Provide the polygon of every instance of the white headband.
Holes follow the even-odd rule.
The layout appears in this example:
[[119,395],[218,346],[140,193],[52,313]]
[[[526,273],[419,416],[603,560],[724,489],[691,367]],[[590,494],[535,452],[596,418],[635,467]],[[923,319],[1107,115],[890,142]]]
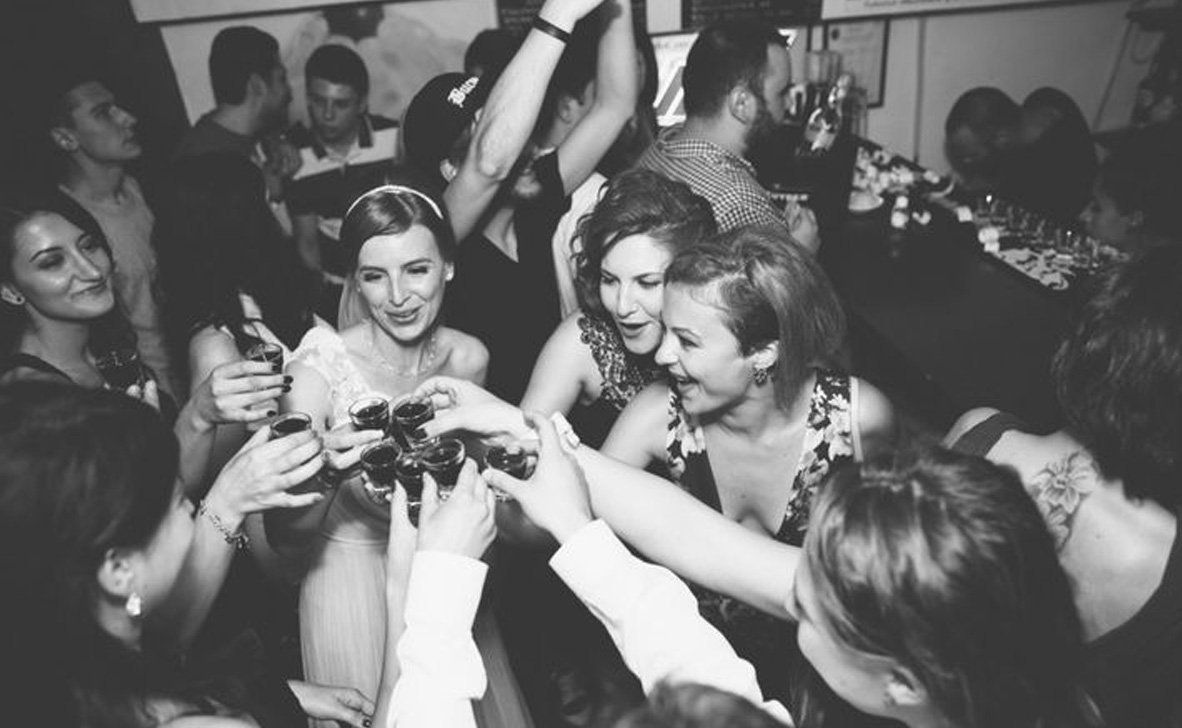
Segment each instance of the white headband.
[[374,188],[367,191],[361,195],[350,205],[343,218],[347,218],[356,206],[364,199],[376,193],[387,192],[398,194],[404,193],[409,194],[423,201],[436,215],[440,220],[444,219],[441,209],[435,201],[423,192],[403,185],[386,184]]

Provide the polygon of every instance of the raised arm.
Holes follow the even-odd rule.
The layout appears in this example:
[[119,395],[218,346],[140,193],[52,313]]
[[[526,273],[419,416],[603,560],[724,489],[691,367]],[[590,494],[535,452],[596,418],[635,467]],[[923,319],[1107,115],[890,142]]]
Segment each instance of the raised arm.
[[668,418],[669,388],[662,382],[654,382],[637,394],[617,419],[602,448],[603,454],[638,468],[648,467],[649,463],[663,459]]
[[634,111],[640,88],[630,0],[605,0],[598,10],[602,31],[598,48],[594,101],[587,113],[560,145],[558,153],[559,170],[566,193],[570,194],[588,178],[615,141]]
[[[444,193],[456,238],[462,240],[473,231],[488,207],[502,182],[508,178],[533,131],[549,80],[565,47],[561,40],[533,27],[517,53],[496,82],[476,124],[465,158]],[[570,32],[577,21],[593,9],[601,0],[546,0],[539,12],[539,18],[563,31]]]
[[523,410],[540,412],[548,415],[553,412],[569,413],[590,385],[589,378],[599,375],[589,347],[581,342],[578,321],[580,314],[575,314],[562,322],[550,337],[538,358],[521,404]]

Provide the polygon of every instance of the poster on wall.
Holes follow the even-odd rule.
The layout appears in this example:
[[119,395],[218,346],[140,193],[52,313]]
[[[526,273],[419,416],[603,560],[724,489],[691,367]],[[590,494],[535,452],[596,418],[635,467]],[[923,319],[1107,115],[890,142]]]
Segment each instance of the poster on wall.
[[[520,35],[524,36],[545,0],[496,0],[498,17],[500,26]],[[631,0],[632,4],[633,17],[641,28],[645,28],[646,14],[646,0]],[[668,0],[654,0],[658,2],[668,2]]]
[[819,19],[821,14],[821,0],[681,0],[682,8],[682,27],[686,29],[699,29],[711,23],[722,20],[743,19],[753,19],[762,20],[777,26],[804,25]]
[[208,53],[214,37],[221,29],[235,25],[253,25],[276,37],[293,92],[290,113],[292,120],[306,121],[303,68],[310,54],[322,44],[335,43],[354,48],[365,61],[371,80],[369,111],[398,120],[412,97],[427,80],[441,73],[461,70],[463,53],[469,42],[479,31],[497,25],[493,0],[421,0],[414,2],[355,4],[305,8],[296,12],[227,18],[165,25],[160,28],[191,123],[214,106],[208,75]]
[[1033,4],[1046,0],[822,0],[821,17],[826,20],[845,18],[940,12],[995,6]]

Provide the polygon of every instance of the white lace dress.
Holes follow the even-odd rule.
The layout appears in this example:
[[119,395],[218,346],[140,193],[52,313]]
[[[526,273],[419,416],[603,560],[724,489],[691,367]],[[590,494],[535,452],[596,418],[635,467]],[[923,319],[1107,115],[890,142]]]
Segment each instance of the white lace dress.
[[[376,698],[385,644],[385,553],[390,522],[381,509],[369,502],[357,482],[339,489],[321,525],[319,538],[299,595],[300,631],[305,679],[315,683],[354,687],[372,698]],[[478,723],[486,728],[515,728],[532,726],[497,627],[488,609],[480,610],[473,630],[488,672],[488,692],[475,708]],[[313,328],[306,334],[291,359],[319,372],[329,386],[333,426],[348,420],[349,405],[364,396],[389,396],[369,385],[347,351],[340,335],[327,328]]]

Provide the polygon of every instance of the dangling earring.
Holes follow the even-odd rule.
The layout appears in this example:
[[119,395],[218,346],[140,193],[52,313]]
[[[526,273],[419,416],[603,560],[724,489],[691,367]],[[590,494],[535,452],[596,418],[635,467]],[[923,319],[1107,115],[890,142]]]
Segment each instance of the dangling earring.
[[753,367],[753,380],[755,384],[761,386],[767,383],[770,377],[770,367]]
[[142,612],[142,599],[137,593],[132,592],[126,600],[125,609],[129,616],[135,618],[141,616]]

